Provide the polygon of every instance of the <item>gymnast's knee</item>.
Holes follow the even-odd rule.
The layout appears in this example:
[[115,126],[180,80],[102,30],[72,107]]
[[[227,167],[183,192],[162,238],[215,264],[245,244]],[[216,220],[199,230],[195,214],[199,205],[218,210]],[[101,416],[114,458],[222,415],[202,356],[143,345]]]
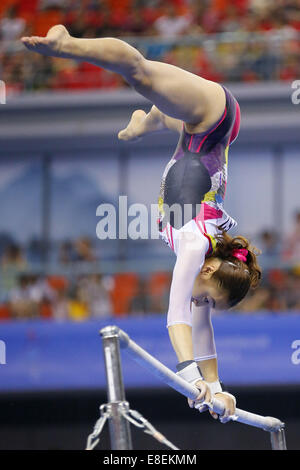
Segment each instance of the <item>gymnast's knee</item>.
[[147,89],[151,89],[151,80],[148,72],[147,71],[148,67],[147,66],[148,61],[142,54],[138,53],[132,60],[131,66],[130,68],[129,75],[127,79],[131,86],[135,88],[137,92]]

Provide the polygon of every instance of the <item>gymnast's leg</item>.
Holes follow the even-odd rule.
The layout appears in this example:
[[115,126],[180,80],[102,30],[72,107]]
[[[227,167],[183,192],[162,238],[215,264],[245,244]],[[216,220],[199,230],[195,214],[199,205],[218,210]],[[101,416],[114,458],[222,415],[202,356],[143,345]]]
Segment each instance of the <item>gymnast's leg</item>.
[[225,107],[225,94],[222,87],[218,84],[205,79],[172,65],[145,59],[140,52],[125,42],[116,38],[80,39],[71,37],[65,27],[60,24],[51,28],[45,38],[39,37],[23,37],[22,41],[28,49],[49,56],[68,58],[89,62],[110,71],[118,73],[138,92],[149,100],[168,116],[178,119],[190,125],[193,132],[193,126],[197,126],[194,132],[203,132],[221,117]]

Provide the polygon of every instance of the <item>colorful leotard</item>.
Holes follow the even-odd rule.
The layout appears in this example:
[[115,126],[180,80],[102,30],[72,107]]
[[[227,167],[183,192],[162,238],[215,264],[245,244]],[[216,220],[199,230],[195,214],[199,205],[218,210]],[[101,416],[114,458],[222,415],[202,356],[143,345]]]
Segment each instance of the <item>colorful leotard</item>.
[[[226,96],[226,104],[224,112],[219,121],[204,133],[190,134],[183,129],[175,152],[164,171],[161,184],[159,200],[160,217],[159,226],[162,237],[175,252],[174,240],[178,236],[177,231],[181,229],[187,222],[194,221],[189,227],[193,231],[199,231],[209,239],[209,250],[212,251],[215,245],[214,235],[224,230],[227,231],[237,224],[225,211],[223,206],[226,189],[227,179],[228,154],[229,146],[237,137],[240,124],[240,111],[238,103],[231,93],[223,86]],[[164,203],[169,207],[175,204],[181,207],[182,217],[176,220],[173,213],[167,214],[163,207]],[[184,208],[188,205],[189,209],[184,212]]]
[[[236,225],[235,220],[226,213],[223,207],[227,181],[228,152],[230,144],[235,140],[238,134],[240,125],[240,109],[238,103],[229,90],[223,87],[226,97],[226,105],[222,117],[206,132],[194,134],[190,134],[183,128],[177,147],[163,174],[160,191],[159,204],[159,230],[162,238],[177,255],[177,260],[173,273],[168,316],[168,325],[176,323],[184,323],[191,324],[190,315],[190,302],[193,283],[205,260],[205,256],[212,253],[216,245],[215,236],[223,231],[227,231]],[[195,236],[193,249],[180,241],[182,232],[189,232]],[[175,204],[180,206],[183,216],[176,219],[172,213],[165,210],[166,204],[169,208]],[[190,208],[187,212],[183,211],[185,206]],[[179,299],[178,290],[182,295]]]

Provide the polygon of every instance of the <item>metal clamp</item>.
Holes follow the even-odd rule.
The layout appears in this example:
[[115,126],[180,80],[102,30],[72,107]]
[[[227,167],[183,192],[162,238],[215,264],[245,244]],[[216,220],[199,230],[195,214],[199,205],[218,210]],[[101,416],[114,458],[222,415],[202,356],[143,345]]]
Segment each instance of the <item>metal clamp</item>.
[[142,429],[145,433],[150,435],[159,442],[165,445],[173,450],[180,450],[176,446],[166,439],[166,437],[162,434],[145,418],[141,415],[138,411],[124,408],[121,412],[126,419],[131,423],[137,427]]
[[[135,426],[143,430],[147,434],[151,435],[155,439],[173,450],[179,450],[176,446],[166,439],[166,437],[154,428],[154,426],[137,411],[129,409],[129,403],[126,401],[117,403],[120,413],[126,420]],[[95,424],[93,432],[89,435],[87,439],[86,450],[93,450],[97,446],[100,441],[100,435],[106,422],[111,416],[112,407],[110,403],[106,404],[102,404],[100,407],[100,417]]]
[[95,424],[93,432],[88,436],[87,441],[86,449],[84,450],[92,450],[96,447],[100,440],[100,435],[107,420],[110,416],[110,410],[108,404],[104,404],[100,406],[100,417]]

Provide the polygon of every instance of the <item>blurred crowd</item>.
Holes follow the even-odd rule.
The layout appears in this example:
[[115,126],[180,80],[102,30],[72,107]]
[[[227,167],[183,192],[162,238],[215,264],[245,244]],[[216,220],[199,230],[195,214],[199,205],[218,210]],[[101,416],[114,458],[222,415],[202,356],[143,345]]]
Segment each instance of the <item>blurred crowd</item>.
[[122,273],[113,275],[89,274],[70,276],[33,274],[29,272],[19,273],[14,277],[14,286],[7,290],[0,306],[0,321],[13,319],[17,320],[38,319],[51,319],[59,321],[69,320],[82,321],[90,319],[126,316],[133,314],[153,314],[162,313],[167,311],[168,296],[171,277],[171,273],[165,272],[157,272],[145,277],[132,273]]
[[[59,23],[64,24],[73,36],[81,38],[92,38],[105,36],[138,38],[132,41],[149,59],[160,60],[175,64],[211,80],[224,81],[293,80],[300,76],[300,0],[201,0],[116,0],[0,0],[0,47],[1,79],[6,82],[8,92],[28,90],[57,89],[115,88],[127,85],[119,76],[104,71],[91,65],[68,60],[54,59],[27,53],[18,39],[25,35],[45,35],[50,27]],[[237,33],[236,39],[223,38],[215,41],[210,39],[222,33]],[[190,40],[188,44],[183,41],[187,36],[194,37],[195,41]],[[142,42],[137,39],[147,39]]]
[[[144,0],[0,0],[0,78],[5,81],[7,92],[20,92],[28,90],[118,88],[126,85],[120,77],[88,64],[69,60],[54,59],[26,52],[19,39],[25,35],[45,35],[50,27],[59,23],[63,23],[74,37],[91,38],[108,36],[123,37],[137,47],[149,58],[175,64],[211,80],[222,81],[299,80],[300,69],[300,0]],[[101,263],[90,239],[84,238],[64,242],[59,246],[56,264],[62,268],[56,274],[46,275],[32,269],[32,264],[40,264],[46,249],[37,239],[25,248],[12,241],[0,237],[0,320],[10,319],[51,318],[58,320],[72,319],[77,321],[108,316],[122,316],[134,313],[162,313],[167,311],[171,272],[156,272],[143,275],[132,273],[121,273],[109,276],[101,272]],[[295,217],[294,228],[284,241],[277,234],[267,230],[260,234],[257,244],[263,252],[262,260],[274,259],[289,264],[289,268],[268,265],[260,288],[252,292],[236,309],[240,311],[267,311],[300,310],[300,212]],[[94,267],[85,274],[78,274],[75,266],[84,264]]]
[[[134,313],[145,314],[167,313],[172,272],[151,272],[145,275],[131,272],[106,275],[101,272],[101,262],[98,258],[90,239],[84,237],[77,240],[62,243],[59,248],[56,266],[61,268],[54,274],[41,274],[31,269],[30,262],[25,253],[17,244],[9,243],[3,248],[0,263],[0,320],[45,318],[59,321],[68,320],[80,321],[95,318],[127,316]],[[262,283],[259,288],[251,292],[247,296],[234,310],[240,312],[266,311],[271,312],[294,311],[300,312],[300,211],[295,216],[293,229],[283,241],[271,231],[265,231],[260,234],[258,246],[262,251],[262,259],[272,261],[264,270]],[[88,268],[84,273],[76,268],[84,263]],[[287,263],[285,268],[281,267],[282,262]]]
[[[120,273],[112,275],[102,275],[101,270],[101,263],[94,250],[90,239],[85,236],[74,241],[63,242],[60,246],[58,252],[58,258],[55,264],[58,274],[42,274],[37,270],[36,265],[29,262],[32,254],[32,244],[27,251],[16,244],[11,242],[5,243],[0,261],[0,320],[17,319],[23,320],[40,318],[60,320],[72,320],[79,321],[95,318],[115,316],[124,316],[133,313],[161,313],[167,310],[168,295],[171,279],[171,273],[165,272],[155,272],[145,276],[141,276],[135,273]],[[35,242],[34,259],[38,262]],[[43,255],[42,249],[39,255]]]

